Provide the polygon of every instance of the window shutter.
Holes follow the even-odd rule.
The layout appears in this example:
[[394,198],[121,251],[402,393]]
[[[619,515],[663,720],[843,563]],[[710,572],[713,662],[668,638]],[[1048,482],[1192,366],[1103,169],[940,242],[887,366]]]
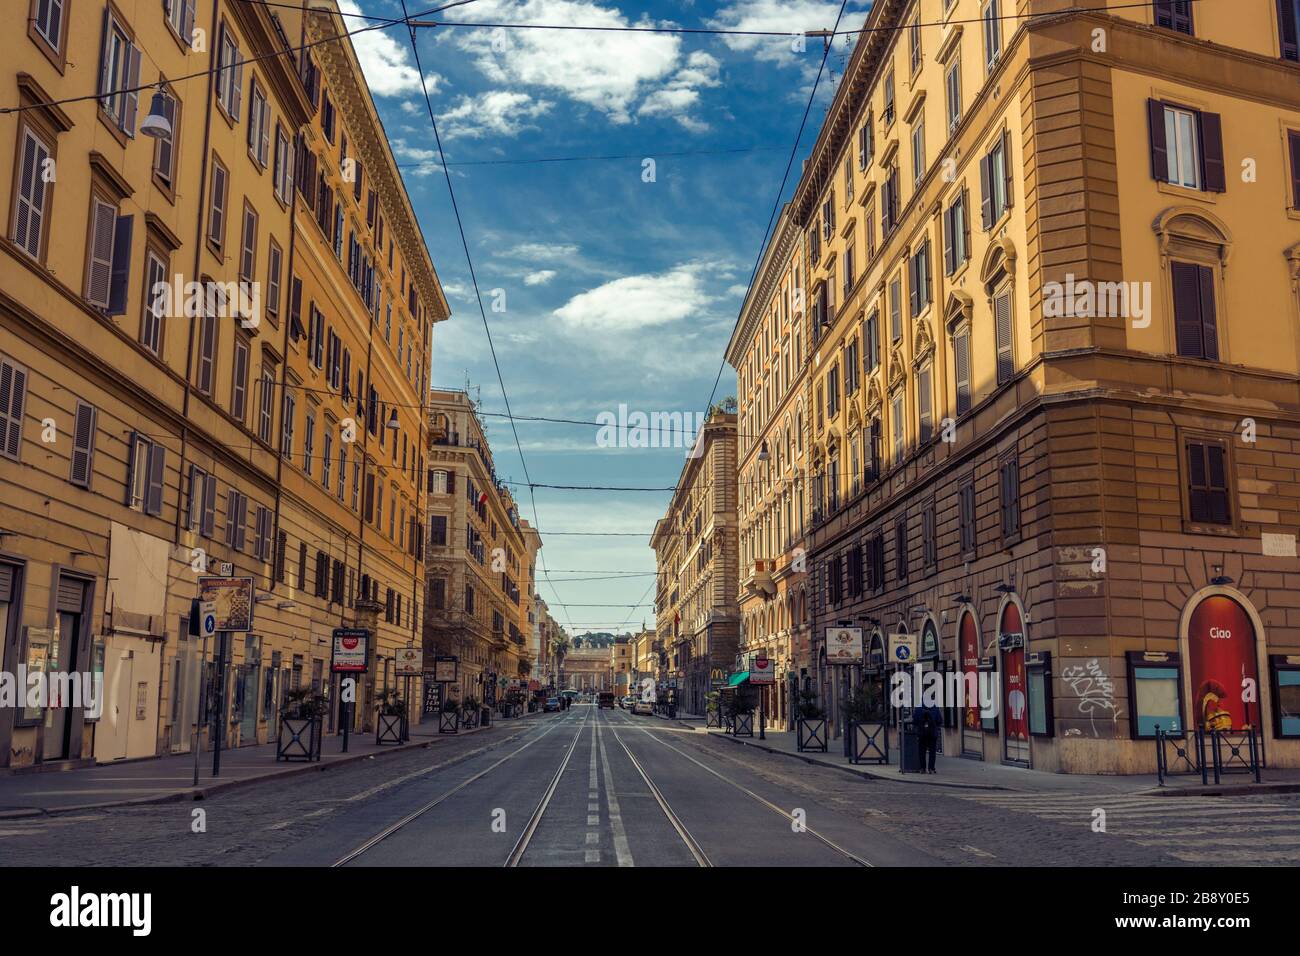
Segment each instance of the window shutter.
[[1280,40],[1280,53],[1282,58],[1300,62],[1300,12],[1295,5],[1293,0],[1277,0],[1277,6]]
[[48,195],[47,184],[42,180],[46,162],[50,155],[44,143],[31,131],[27,130],[22,147],[21,166],[19,172],[19,186],[16,208],[14,238],[16,243],[35,259],[40,255],[46,200]]
[[1203,325],[1201,316],[1199,267],[1191,263],[1173,261],[1171,267],[1176,333],[1176,352],[1181,356],[1200,358],[1206,357],[1203,341]]
[[276,581],[282,583],[285,581],[285,569],[287,546],[287,532],[282,530],[277,533],[276,540],[275,565],[274,576]]
[[1293,203],[1293,208],[1300,209],[1300,132],[1290,131],[1288,135],[1288,140],[1291,168],[1291,176]]
[[970,207],[968,190],[963,187],[961,195],[961,212],[963,237],[962,244],[962,262],[970,257],[971,253],[970,226]]
[[244,551],[246,542],[246,532],[248,500],[247,496],[241,493],[238,497],[235,549],[240,552]]
[[122,129],[128,137],[134,138],[135,134],[139,92],[137,88],[140,84],[141,50],[133,44],[127,44],[126,51],[128,60],[127,85],[129,92],[125,93],[123,122]]
[[1160,182],[1168,182],[1168,155],[1165,130],[1165,108],[1163,102],[1149,97],[1147,104],[1152,178]]
[[1011,293],[1009,288],[994,298],[994,312],[997,352],[997,383],[1002,384],[1009,380],[1014,373],[1014,364],[1011,319]]
[[21,441],[24,414],[27,373],[25,369],[6,360],[0,360],[0,454],[18,461]]
[[1011,208],[1014,204],[1014,167],[1012,162],[1011,139],[1011,134],[1009,129],[1003,131],[1002,138],[1002,151],[1004,182],[1005,208]]
[[188,490],[187,496],[186,530],[196,531],[201,527],[203,482],[202,473],[196,464],[191,463],[189,467],[187,485]]
[[373,473],[367,473],[365,480],[364,503],[364,511],[365,521],[369,523],[373,522],[375,477]]
[[216,480],[212,475],[206,475],[203,482],[203,492],[202,515],[200,533],[206,537],[213,537],[215,526]]
[[111,30],[111,14],[109,8],[106,4],[101,20],[101,42],[100,73],[98,93],[102,95],[111,91],[113,87],[110,72],[111,63],[108,53]]
[[980,172],[982,207],[982,226],[984,230],[990,229],[993,221],[992,170],[992,156],[989,154],[980,159]]
[[968,332],[963,332],[954,338],[954,354],[956,397],[956,411],[959,416],[968,412],[971,405],[970,341]]
[[234,61],[234,65],[231,83],[231,113],[234,120],[238,122],[241,116],[242,92],[242,83],[244,63],[242,55],[237,48],[232,47]]
[[1200,112],[1199,118],[1204,187],[1208,192],[1226,192],[1226,178],[1222,143],[1221,118],[1217,113]]
[[109,315],[121,315],[126,312],[130,279],[133,226],[133,216],[117,216],[114,231],[113,248],[107,311]]
[[91,244],[86,285],[86,298],[92,304],[104,309],[108,307],[112,281],[113,255],[116,230],[117,209],[95,197],[92,201],[92,227]]
[[74,484],[89,488],[92,469],[95,434],[96,408],[83,402],[78,402],[77,406],[73,436],[70,481]]
[[1218,523],[1228,523],[1230,519],[1228,506],[1225,449],[1216,443],[1206,445],[1209,499],[1209,520]]
[[943,233],[944,247],[943,251],[944,263],[944,275],[951,275],[955,270],[954,219],[955,204],[945,209],[943,213]]
[[154,515],[160,515],[162,510],[166,452],[163,446],[155,443],[150,446],[149,453],[147,486],[144,509],[147,514]]
[[1214,285],[1214,272],[1209,266],[1197,266],[1199,293],[1199,314],[1202,334],[1203,354],[1207,360],[1219,361],[1219,352],[1217,342],[1217,324]]
[[182,37],[188,45],[192,43],[193,30],[195,18],[195,0],[184,0],[184,8],[182,18]]

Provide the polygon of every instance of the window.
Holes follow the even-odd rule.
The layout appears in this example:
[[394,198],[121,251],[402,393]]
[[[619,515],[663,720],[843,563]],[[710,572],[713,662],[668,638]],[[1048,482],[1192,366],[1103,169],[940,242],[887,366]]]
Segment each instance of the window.
[[1001,385],[1009,381],[1013,377],[1015,369],[1012,330],[1011,295],[1011,286],[1008,280],[998,287],[993,296],[993,307],[996,347],[996,366],[997,384]]
[[1183,33],[1187,35],[1193,35],[1191,0],[1154,0],[1154,19],[1157,26]]
[[127,504],[131,508],[149,515],[161,515],[165,469],[165,449],[138,433],[132,433],[127,484]]
[[897,224],[899,212],[898,208],[899,196],[898,173],[896,165],[891,165],[887,175],[881,185],[881,240],[886,240]]
[[920,67],[922,58],[920,13],[919,8],[908,28],[909,36],[909,64],[911,73],[915,74]]
[[65,0],[32,0],[31,21],[31,28],[40,42],[44,43],[57,58],[62,56],[65,22]]
[[1012,203],[1012,169],[1010,163],[1010,130],[1004,130],[998,141],[982,159],[980,164],[983,228],[987,231],[997,224]]
[[278,120],[275,125],[275,149],[273,171],[273,180],[275,195],[284,204],[289,204],[292,198],[293,180],[293,148],[288,136]]
[[199,330],[199,350],[196,374],[196,388],[207,397],[212,398],[216,371],[216,358],[218,334],[218,321],[215,315],[206,313],[198,318]]
[[231,401],[231,415],[241,423],[245,421],[247,406],[247,394],[250,358],[250,343],[243,335],[236,335],[232,365],[233,371]]
[[960,73],[960,56],[953,56],[945,71],[945,94],[946,116],[949,132],[953,132],[960,123],[962,112]]
[[270,156],[270,107],[264,92],[255,79],[251,82],[250,112],[247,135],[247,142],[250,156],[259,167],[266,169]]
[[1020,493],[1018,459],[1014,454],[1001,460],[999,464],[999,482],[1001,525],[1002,535],[1005,541],[1013,541],[1019,537],[1021,528]]
[[930,267],[930,245],[928,237],[909,259],[909,289],[911,316],[915,318],[925,311],[931,300]]
[[969,226],[966,208],[966,194],[964,188],[945,210],[943,217],[944,245],[944,275],[952,275],[970,257]]
[[272,439],[273,415],[274,375],[274,368],[264,363],[261,370],[258,418],[258,438],[269,445]]
[[959,534],[961,554],[966,555],[972,554],[976,549],[976,512],[975,505],[976,501],[974,479],[969,479],[960,486],[958,493],[959,517]]
[[1214,288],[1215,278],[1213,269],[1209,266],[1172,260],[1171,269],[1177,353],[1181,356],[1200,358],[1215,361],[1219,360]]
[[180,130],[180,104],[178,99],[167,90],[161,90],[163,114],[170,124],[172,131],[170,135],[158,138],[154,145],[153,174],[169,192],[174,190],[177,165],[177,135]]
[[855,246],[854,241],[851,236],[846,244],[843,258],[844,262],[843,287],[844,297],[847,301],[854,284],[855,278]]
[[828,593],[828,600],[830,604],[838,604],[842,599],[843,571],[843,560],[839,555],[827,561],[826,566]]
[[167,310],[167,267],[164,261],[151,247],[146,253],[146,264],[140,339],[142,345],[155,355],[161,357],[161,343],[163,324]]
[[128,288],[133,220],[133,216],[119,216],[117,206],[102,199],[98,193],[92,193],[89,246],[87,258],[85,296],[88,302],[111,315],[119,315],[125,313]]
[[953,336],[955,399],[955,409],[958,417],[970,411],[972,403],[970,340],[970,328],[964,328]]
[[891,330],[890,328],[891,342],[895,343],[901,340],[903,334],[901,305],[902,291],[902,282],[901,275],[896,275],[891,282],[889,288],[889,303]]
[[852,165],[850,157],[846,154],[843,164],[844,192],[844,197],[843,204],[847,208],[852,201],[854,193],[854,186]]
[[863,348],[864,368],[867,373],[874,371],[879,366],[879,309],[874,309],[868,317],[865,323],[863,337]]
[[1287,134],[1291,169],[1291,184],[1292,208],[1300,210],[1300,132],[1291,129]]
[[282,443],[281,454],[287,461],[292,459],[295,420],[296,401],[294,397],[286,386],[282,401]]
[[243,64],[236,41],[224,23],[219,30],[216,93],[219,105],[228,117],[235,122],[239,122],[241,111]]
[[924,130],[924,111],[917,118],[911,130],[911,141],[914,188],[918,188],[924,176],[926,168]]
[[254,281],[256,265],[256,253],[258,217],[256,211],[245,202],[244,210],[239,275],[242,282],[250,283]]
[[19,148],[20,158],[17,188],[14,192],[14,214],[11,236],[16,245],[34,259],[42,260],[44,252],[45,228],[53,184],[53,177],[47,182],[46,171],[51,168],[53,154],[52,147],[32,127],[20,122]]
[[1279,28],[1280,50],[1281,57],[1293,61],[1300,62],[1300,0],[1277,0]]
[[94,406],[78,401],[76,409],[69,479],[71,483],[89,489],[93,470],[93,457],[95,444],[97,411]]
[[1226,525],[1232,523],[1227,473],[1227,449],[1225,444],[1214,440],[1198,439],[1186,442],[1188,469],[1188,512],[1191,521],[1208,524]]
[[1226,191],[1226,176],[1223,154],[1221,123],[1219,115],[1148,99],[1148,118],[1152,176],[1157,180],[1191,189],[1219,192]]
[[333,433],[329,422],[327,420],[323,433],[323,450],[321,472],[321,482],[326,491],[330,489],[331,478],[333,471]]
[[111,9],[106,8],[104,12],[103,36],[100,54],[99,102],[100,114],[109,124],[129,137],[134,138],[139,94],[135,89],[140,83],[141,50],[133,44],[125,25],[119,21]]
[[933,499],[922,513],[923,565],[926,569],[933,569],[937,568],[938,551],[936,530],[937,522],[936,508]]
[[269,238],[268,255],[268,276],[265,311],[272,320],[272,325],[278,325],[276,319],[279,315],[282,265],[282,250],[274,238]]
[[163,0],[164,11],[169,25],[175,33],[187,46],[191,44],[195,19],[195,0]]
[[917,371],[916,381],[918,412],[918,443],[923,444],[928,443],[933,433],[932,400],[932,368],[928,360],[923,367]]
[[305,418],[303,464],[302,469],[306,475],[311,476],[311,466],[314,450],[315,416],[312,412],[308,411]]
[[892,70],[885,76],[883,91],[884,106],[882,119],[886,130],[892,125],[895,115],[895,85],[894,74]]
[[835,227],[835,214],[834,193],[832,189],[826,200],[824,200],[822,208],[822,237],[828,244],[832,239]]
[[209,201],[209,210],[207,238],[220,251],[224,243],[226,212],[228,201],[229,178],[227,170],[214,152]]
[[840,392],[839,385],[839,367],[837,361],[831,368],[826,378],[826,413],[828,418],[832,418],[838,413]]
[[195,465],[190,464],[188,485],[186,529],[210,538],[214,533],[215,515],[216,482],[214,477]]
[[325,345],[325,318],[312,301],[309,305],[308,357],[311,363],[315,368],[320,369],[324,368]]
[[901,390],[892,395],[891,404],[892,419],[891,424],[893,451],[891,466],[898,466],[903,460],[905,441],[905,415],[904,411],[905,397]]
[[895,522],[894,534],[896,577],[899,582],[905,582],[908,578],[909,569],[907,531],[907,518],[904,514]]
[[1000,0],[989,0],[983,10],[983,36],[986,67],[991,72],[998,62],[1001,54],[1001,35]]
[[869,112],[858,132],[858,168],[865,171],[870,164],[873,157],[874,144],[873,139],[873,115]]

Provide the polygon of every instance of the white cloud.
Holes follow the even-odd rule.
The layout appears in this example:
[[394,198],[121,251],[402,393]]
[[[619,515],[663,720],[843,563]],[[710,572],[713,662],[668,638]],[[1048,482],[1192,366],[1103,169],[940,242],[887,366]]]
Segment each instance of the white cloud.
[[[835,24],[840,5],[832,0],[736,0],[719,10],[716,16],[707,23],[712,28],[781,33],[785,36],[726,36],[722,39],[731,50],[750,52],[758,59],[772,61],[785,65],[813,62],[820,59],[822,41],[817,38],[806,39],[806,53],[792,52],[792,35],[818,29],[831,29]],[[856,28],[864,23],[865,11],[857,12],[870,3],[850,0],[839,28],[843,30]],[[837,37],[836,45],[845,43],[844,37]]]
[[748,293],[748,286],[743,284],[734,284],[726,290],[727,294],[731,296],[742,297]]
[[[381,97],[422,92],[419,73],[414,64],[409,47],[404,41],[407,35],[405,30],[388,30],[376,29],[352,35],[351,41],[373,97]],[[444,80],[437,73],[429,73],[424,77],[432,96]],[[340,10],[345,13],[363,13],[355,0],[339,0]],[[345,17],[349,29],[356,29],[369,22]]]
[[550,282],[554,278],[557,273],[553,270],[539,270],[525,275],[524,280],[525,285],[529,286],[544,285]]
[[524,129],[535,128],[529,121],[546,114],[554,104],[544,100],[535,101],[526,93],[503,90],[491,90],[472,96],[463,96],[455,107],[443,113],[439,118],[442,128],[442,136],[447,139],[461,137],[475,139],[490,133],[505,136],[516,136]]
[[578,245],[564,243],[552,244],[533,242],[523,242],[516,245],[500,253],[502,256],[533,261],[552,261],[572,257],[578,253]]
[[700,276],[701,264],[692,263],[658,274],[646,274],[619,278],[575,296],[553,313],[573,332],[603,331],[624,332],[671,323],[701,312],[711,303],[712,297],[705,291]]
[[[679,35],[635,32],[548,30],[451,30],[456,44],[473,57],[476,67],[495,84],[512,87],[529,86],[562,95],[596,110],[618,125],[631,122],[633,115],[671,115],[660,106],[644,111],[645,98],[664,88],[683,90],[717,85],[715,60],[706,53],[690,54],[683,65],[682,40]],[[643,14],[634,21],[616,8],[603,6],[596,0],[480,0],[471,8],[447,10],[446,16],[476,21],[610,27],[649,26],[663,24]]]

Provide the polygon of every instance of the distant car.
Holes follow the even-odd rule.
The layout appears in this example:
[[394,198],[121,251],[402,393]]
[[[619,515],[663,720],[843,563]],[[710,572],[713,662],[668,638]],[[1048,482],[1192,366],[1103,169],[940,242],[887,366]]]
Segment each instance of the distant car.
[[626,695],[621,700],[620,705],[623,709],[630,710],[635,702],[635,698],[631,695]]
[[604,709],[613,709],[614,705],[614,695],[608,692],[604,692],[599,695],[598,702],[598,707]]
[[544,711],[547,712],[560,710],[560,700],[556,697],[551,697],[546,699],[544,706]]
[[653,715],[653,708],[651,703],[643,700],[636,700],[633,704],[631,709],[633,714]]

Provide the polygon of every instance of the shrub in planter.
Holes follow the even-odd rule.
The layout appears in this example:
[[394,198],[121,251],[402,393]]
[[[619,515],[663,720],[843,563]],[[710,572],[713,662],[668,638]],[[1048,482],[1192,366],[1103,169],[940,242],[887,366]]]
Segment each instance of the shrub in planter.
[[827,723],[825,714],[814,691],[803,689],[800,693],[796,711],[796,742],[798,751],[814,750],[827,753]]
[[277,737],[277,760],[319,760],[321,752],[322,722],[329,709],[328,699],[316,692],[309,685],[289,691],[281,714]]
[[472,697],[466,697],[461,701],[462,715],[462,722],[465,727],[470,728],[476,726],[480,713],[481,706],[478,700]]
[[376,730],[376,744],[399,743],[405,738],[406,705],[400,694],[394,689],[380,695],[378,699]]
[[864,687],[851,694],[842,704],[842,711],[849,739],[849,760],[855,764],[867,760],[874,760],[879,763],[887,762],[888,750],[888,735],[884,732],[886,715],[883,700],[872,688]]

